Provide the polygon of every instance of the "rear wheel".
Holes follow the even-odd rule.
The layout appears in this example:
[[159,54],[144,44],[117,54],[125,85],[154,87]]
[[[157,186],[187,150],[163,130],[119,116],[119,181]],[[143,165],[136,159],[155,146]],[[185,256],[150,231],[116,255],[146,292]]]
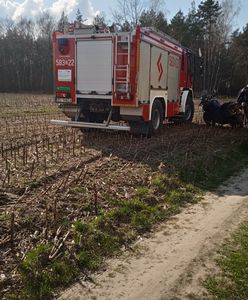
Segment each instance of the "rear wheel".
[[194,105],[193,100],[191,96],[188,96],[186,101],[184,117],[183,118],[183,122],[186,123],[191,123],[193,119],[194,115]]
[[131,133],[135,135],[140,135],[148,137],[152,137],[150,136],[157,133],[160,131],[163,124],[164,114],[164,110],[162,105],[160,101],[159,100],[155,100],[152,107],[152,111],[151,120],[148,122],[141,121],[139,122],[135,121],[129,122],[131,129]]
[[155,100],[152,107],[151,121],[149,123],[149,133],[147,134],[151,135],[157,133],[161,130],[163,124],[164,114],[163,107],[160,101],[159,100]]

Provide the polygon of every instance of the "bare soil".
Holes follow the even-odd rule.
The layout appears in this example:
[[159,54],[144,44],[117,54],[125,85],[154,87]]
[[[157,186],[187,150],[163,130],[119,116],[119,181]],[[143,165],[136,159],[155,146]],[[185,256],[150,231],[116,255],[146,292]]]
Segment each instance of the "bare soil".
[[68,299],[72,300],[87,299],[123,299],[133,300],[142,299],[205,299],[210,298],[202,286],[202,281],[209,272],[214,272],[213,256],[218,246],[248,215],[248,171],[244,171],[241,175],[231,179],[214,194],[208,193],[201,203],[189,207],[166,223],[162,225],[148,238],[141,239],[119,258],[108,261],[106,271],[97,274],[92,278],[92,282],[80,281],[63,293],[58,299],[63,300]]

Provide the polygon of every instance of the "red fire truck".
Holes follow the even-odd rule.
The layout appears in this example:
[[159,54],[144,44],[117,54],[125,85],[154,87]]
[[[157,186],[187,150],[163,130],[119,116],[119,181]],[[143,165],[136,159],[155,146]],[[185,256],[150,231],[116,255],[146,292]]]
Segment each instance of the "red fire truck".
[[53,124],[83,128],[100,128],[131,131],[136,133],[153,134],[160,130],[165,121],[183,122],[191,122],[194,114],[193,93],[192,86],[193,56],[190,50],[181,46],[176,40],[162,33],[150,28],[137,27],[131,32],[125,32],[111,33],[107,31],[97,31],[95,27],[86,26],[82,28],[74,28],[66,33],[55,32],[53,37],[54,55],[55,101],[60,104],[60,108],[72,121],[52,120]]

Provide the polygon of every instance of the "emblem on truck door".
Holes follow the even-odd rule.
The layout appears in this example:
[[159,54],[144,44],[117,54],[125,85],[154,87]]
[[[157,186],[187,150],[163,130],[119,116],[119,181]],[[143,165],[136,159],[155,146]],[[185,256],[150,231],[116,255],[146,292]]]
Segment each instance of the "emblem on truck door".
[[60,54],[65,55],[67,55],[69,52],[69,40],[66,38],[59,38],[58,41],[58,47]]
[[160,81],[163,74],[163,67],[161,62],[162,54],[160,53],[157,63],[157,66],[159,73],[158,81]]

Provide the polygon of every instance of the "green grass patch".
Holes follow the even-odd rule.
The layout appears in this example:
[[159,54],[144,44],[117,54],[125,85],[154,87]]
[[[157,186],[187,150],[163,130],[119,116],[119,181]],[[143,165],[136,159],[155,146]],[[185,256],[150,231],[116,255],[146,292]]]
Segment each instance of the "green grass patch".
[[164,196],[166,202],[168,202],[172,204],[184,204],[187,202],[192,202],[195,197],[195,195],[200,194],[201,194],[201,190],[191,184],[182,182],[176,177],[163,174],[160,174],[155,177],[153,181],[153,186],[154,190],[153,194],[159,194]]
[[190,192],[186,190],[174,190],[170,192],[166,200],[170,203],[176,205],[182,205],[186,203],[192,203],[194,199],[194,195]]
[[143,210],[137,214],[135,214],[132,216],[131,223],[138,233],[143,233],[151,230],[153,222],[152,223],[153,216],[151,211],[149,210]]
[[198,161],[196,160],[192,165],[179,169],[179,178],[185,182],[189,182],[205,190],[213,190],[215,189],[226,180],[233,175],[248,166],[248,141],[245,141],[228,151],[218,152],[208,157],[204,160]]
[[9,296],[9,299],[35,299],[40,300],[47,299],[51,299],[53,296],[52,292],[56,287],[69,284],[75,277],[78,273],[77,267],[64,255],[63,259],[58,259],[52,260],[48,258],[52,248],[51,245],[45,244],[41,244],[36,247],[29,252],[23,262],[19,265],[18,270],[22,278],[23,288],[18,294]]
[[64,248],[62,256],[54,260],[49,260],[49,254],[51,251],[51,245],[40,245],[28,253],[26,257],[19,267],[19,272],[21,276],[23,284],[23,289],[17,299],[50,299],[52,296],[52,291],[59,286],[69,284],[77,275],[81,271],[86,272],[98,270],[104,259],[111,256],[118,254],[122,246],[134,240],[139,235],[151,230],[154,224],[165,220],[175,213],[179,212],[181,206],[192,201],[199,191],[189,184],[185,184],[175,177],[171,177],[161,174],[155,177],[150,187],[138,187],[136,195],[133,199],[122,200],[122,201],[108,197],[110,203],[109,210],[100,210],[97,216],[85,220],[83,219],[66,225],[67,228],[72,226],[71,239],[71,243],[69,248]]
[[98,255],[89,251],[83,250],[82,250],[78,252],[78,254],[74,257],[76,257],[78,265],[79,265],[80,269],[84,270],[86,269],[95,271],[94,270],[100,269],[99,268],[102,262],[102,258]]
[[235,233],[232,237],[223,247],[220,251],[220,258],[217,259],[217,264],[220,269],[220,273],[214,276],[210,276],[205,282],[205,285],[210,293],[217,299],[225,300],[248,299],[248,223],[246,220]]
[[182,182],[181,182],[175,177],[163,174],[156,176],[153,181],[153,186],[155,186],[156,187],[158,192],[166,194],[168,192],[172,190],[175,190],[182,186]]

